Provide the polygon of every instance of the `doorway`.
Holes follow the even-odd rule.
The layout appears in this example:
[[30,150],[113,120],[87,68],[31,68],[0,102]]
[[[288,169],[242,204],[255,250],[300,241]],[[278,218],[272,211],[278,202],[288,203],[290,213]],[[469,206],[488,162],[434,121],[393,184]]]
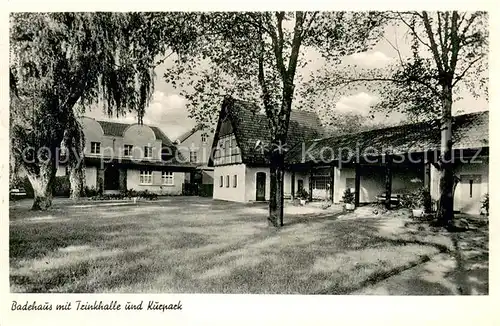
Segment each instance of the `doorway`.
[[119,170],[116,166],[112,165],[108,165],[105,170],[104,173],[104,190],[119,190],[120,188],[120,175]]
[[297,185],[298,191],[300,191],[301,192],[304,188],[304,183],[302,179],[298,179],[297,181]]
[[266,173],[264,172],[258,172],[256,175],[256,201],[265,201],[266,185]]

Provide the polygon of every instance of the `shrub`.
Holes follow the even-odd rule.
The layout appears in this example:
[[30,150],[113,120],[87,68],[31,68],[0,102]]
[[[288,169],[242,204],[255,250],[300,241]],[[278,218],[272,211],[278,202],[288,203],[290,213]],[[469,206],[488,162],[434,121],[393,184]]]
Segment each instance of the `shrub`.
[[69,176],[56,176],[53,183],[53,195],[56,196],[69,197],[70,194],[70,190],[71,186],[70,185]]
[[432,203],[432,199],[429,191],[426,187],[422,187],[409,194],[406,194],[401,197],[401,207],[412,209],[423,208],[426,213],[431,212]]
[[300,199],[307,200],[309,197],[309,193],[303,188],[302,188],[298,190],[296,194],[296,197]]
[[93,186],[91,187],[85,187],[85,196],[88,197],[96,197],[98,194],[98,190]]
[[121,191],[121,197],[124,198],[128,198],[137,197],[138,195],[138,193],[133,189],[126,189]]
[[350,188],[346,188],[348,189],[345,189],[342,199],[344,203],[349,204],[355,203],[354,202],[354,193],[350,191],[352,190]]

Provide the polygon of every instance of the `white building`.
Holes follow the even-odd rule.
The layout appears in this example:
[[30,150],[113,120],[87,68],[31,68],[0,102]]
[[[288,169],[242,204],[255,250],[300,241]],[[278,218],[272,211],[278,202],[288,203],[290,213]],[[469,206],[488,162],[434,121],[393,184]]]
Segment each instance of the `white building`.
[[[350,188],[355,194],[355,205],[375,202],[385,197],[386,189],[394,197],[411,192],[421,187],[427,187],[433,199],[439,199],[439,173],[434,166],[439,157],[440,131],[437,121],[424,122],[318,139],[322,132],[318,117],[312,112],[292,112],[288,142],[290,148],[285,157],[287,169],[284,180],[284,198],[290,198],[301,188],[306,189],[310,199],[327,199],[339,204],[346,188]],[[265,116],[253,104],[228,98],[223,104],[214,139],[215,158],[209,164],[214,166],[214,199],[247,202],[269,199],[269,165],[261,147],[269,142],[270,136]],[[457,184],[454,194],[454,207],[456,211],[472,214],[480,214],[482,197],[488,193],[489,163],[488,111],[454,116],[453,129],[453,162]]]
[[176,141],[175,144],[184,156],[189,159],[189,163],[195,166],[197,168],[189,173],[185,173],[185,184],[191,186],[192,190],[192,194],[199,194],[205,196],[212,196],[214,179],[213,176],[213,167],[209,167],[208,164],[211,153],[213,138],[213,132],[207,128],[200,124],[194,127],[194,128],[180,136]]
[[[238,100],[226,99],[223,103],[215,133],[213,145],[214,158],[208,164],[214,166],[214,189],[213,198],[217,199],[241,202],[260,201],[269,200],[270,188],[269,164],[264,153],[271,139],[265,115],[253,104]],[[316,113],[303,111],[293,111],[291,115],[287,144],[283,144],[287,149],[303,141],[318,138],[323,134],[319,119]],[[294,190],[303,187],[307,190],[308,184],[307,172],[303,174],[297,173],[294,182]],[[288,198],[292,195],[291,190],[292,174],[288,171],[285,175],[285,182],[284,193]]]
[[[105,192],[118,192],[126,189],[138,191],[147,191],[163,195],[181,195],[186,172],[192,171],[194,167],[178,152],[176,147],[158,127],[135,124],[128,124],[94,120],[84,116],[80,121],[85,135],[85,144],[84,153],[86,186],[90,188],[101,189]],[[56,175],[60,176],[67,174],[63,156]]]

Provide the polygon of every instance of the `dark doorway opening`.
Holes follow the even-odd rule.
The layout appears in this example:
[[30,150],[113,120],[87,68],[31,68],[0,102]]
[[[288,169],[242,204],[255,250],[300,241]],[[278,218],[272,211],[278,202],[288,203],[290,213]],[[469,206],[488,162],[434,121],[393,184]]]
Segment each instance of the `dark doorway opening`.
[[256,175],[256,201],[265,201],[266,185],[266,173],[264,172],[258,172]]
[[120,175],[119,170],[116,166],[112,165],[108,165],[105,170],[104,173],[104,190],[119,190],[120,188]]

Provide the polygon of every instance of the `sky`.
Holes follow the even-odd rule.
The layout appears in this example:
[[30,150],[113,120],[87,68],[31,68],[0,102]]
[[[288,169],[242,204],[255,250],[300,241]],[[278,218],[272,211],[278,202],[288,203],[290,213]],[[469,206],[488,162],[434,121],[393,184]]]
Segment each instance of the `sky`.
[[[173,61],[166,61],[155,69],[156,77],[154,94],[144,117],[143,123],[160,127],[171,140],[176,140],[180,135],[194,127],[196,122],[189,118],[189,114],[186,108],[186,99],[179,95],[180,91],[164,81],[163,76],[165,70]],[[398,59],[398,54],[394,47],[396,45],[403,57],[410,54],[409,40],[406,36],[406,30],[402,27],[389,26],[385,30],[384,37],[368,52],[356,53],[343,58],[343,63],[365,68],[381,68]],[[368,115],[370,106],[378,102],[379,97],[365,89],[360,88],[339,98],[333,109],[341,113],[353,113]],[[454,103],[454,111],[459,110],[464,113],[488,110],[488,102],[484,99],[476,99],[467,93],[461,94],[462,99]],[[122,118],[108,118],[99,108],[86,113],[87,116],[97,119],[129,123],[134,123],[138,120],[132,113]],[[302,73],[307,73],[321,68],[325,63],[319,54],[308,50],[305,54],[306,59],[312,59],[312,63],[308,65]],[[372,122],[379,122],[383,120],[389,123],[396,123],[405,117],[401,114],[392,114],[387,118],[385,114],[381,114]]]

